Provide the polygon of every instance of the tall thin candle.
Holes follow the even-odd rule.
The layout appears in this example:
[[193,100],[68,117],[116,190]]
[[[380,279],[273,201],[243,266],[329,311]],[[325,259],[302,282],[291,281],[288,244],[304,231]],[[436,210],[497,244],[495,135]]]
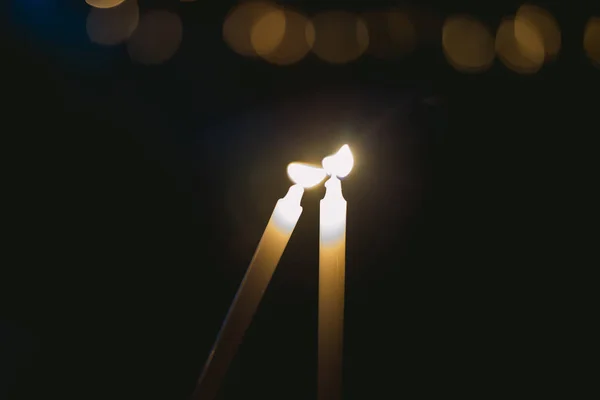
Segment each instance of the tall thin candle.
[[342,400],[343,344],[344,316],[345,279],[346,223],[347,203],[342,194],[341,183],[340,179],[348,175],[353,167],[354,161],[348,145],[344,145],[335,155],[327,157],[322,161],[325,171],[332,177],[325,183],[326,193],[320,204],[320,242],[319,265],[318,320],[318,400]]
[[300,203],[305,188],[313,187],[322,181],[326,176],[325,171],[320,168],[298,163],[293,163],[288,166],[287,171],[290,178],[295,184],[291,186],[286,196],[278,201],[256,250],[253,258],[242,281],[203,370],[193,396],[194,400],[211,400],[216,397],[227,370],[252,319],[302,212]]

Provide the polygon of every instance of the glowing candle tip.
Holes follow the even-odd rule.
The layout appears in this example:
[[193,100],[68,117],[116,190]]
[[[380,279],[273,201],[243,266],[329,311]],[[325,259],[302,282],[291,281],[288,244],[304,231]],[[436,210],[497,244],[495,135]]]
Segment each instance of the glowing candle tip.
[[286,195],[283,199],[284,199],[292,204],[298,205],[299,207],[304,192],[304,188],[299,184],[295,184],[290,187]]
[[341,181],[335,176],[333,176],[325,182],[326,191],[324,199],[337,198],[343,198]]

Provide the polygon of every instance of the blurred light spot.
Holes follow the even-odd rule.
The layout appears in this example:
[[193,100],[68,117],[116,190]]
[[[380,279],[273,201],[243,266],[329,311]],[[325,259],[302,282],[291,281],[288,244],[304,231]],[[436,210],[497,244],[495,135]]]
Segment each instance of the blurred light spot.
[[445,55],[448,61],[455,69],[465,72],[480,72],[488,69],[493,63],[495,57],[494,46],[494,40],[492,35],[484,24],[472,17],[459,15],[450,17],[444,22],[442,33],[442,44]]
[[591,17],[587,23],[585,28],[584,39],[584,49],[587,55],[597,67],[600,67],[600,17]]
[[177,51],[181,43],[183,31],[180,17],[176,14],[167,11],[159,10],[153,10],[142,15],[138,26],[131,37],[128,43],[128,51],[132,60],[144,64],[150,65],[163,63],[172,58]]
[[406,14],[399,11],[390,11],[388,12],[380,11],[364,13],[363,18],[368,29],[368,34],[369,44],[367,52],[378,58],[388,58],[405,55],[414,49],[416,40],[416,32],[414,26]]
[[274,52],[283,41],[286,30],[286,16],[282,9],[274,9],[267,12],[258,19],[253,25],[251,29],[251,41],[254,51],[259,55],[267,55]]
[[442,33],[443,19],[436,13],[431,10],[419,7],[418,9],[413,7],[408,12],[415,28],[418,41],[420,44],[428,46],[437,46],[442,38]]
[[528,58],[533,60],[544,59],[545,57],[545,49],[543,36],[536,26],[532,24],[529,20],[521,18],[518,19],[514,18],[514,37],[519,48],[522,54]]
[[126,41],[132,34],[136,28],[139,22],[139,10],[137,0],[129,0],[116,7],[106,9],[92,8],[88,14],[86,26],[87,34],[92,42],[102,45],[115,45]]
[[[226,17],[223,26],[223,37],[225,41],[233,51],[243,56],[258,56],[252,42],[252,33],[253,29],[259,21],[271,12],[281,10],[276,6],[268,2],[254,1],[243,3],[234,8]],[[258,29],[256,39],[259,40],[259,34],[261,29]],[[264,27],[269,24],[263,24]]]
[[312,21],[308,20],[307,19],[307,23],[305,31],[305,39],[311,49],[314,45],[316,37],[316,33],[314,25]]
[[313,25],[307,18],[298,12],[286,10],[285,15],[286,24],[285,29],[285,33],[281,42],[275,51],[261,56],[267,61],[277,65],[289,65],[298,62],[306,56],[312,47],[314,43],[315,34]]
[[[547,60],[557,56],[561,47],[561,33],[558,23],[550,13],[544,9],[537,6],[527,4],[520,7],[515,16],[515,21],[526,21],[529,25],[534,27],[542,38]],[[515,33],[516,38],[525,48],[529,47],[527,33],[523,39],[521,33],[518,28],[524,25],[516,24],[517,31]]]
[[387,13],[387,25],[390,36],[396,48],[403,53],[408,53],[413,51],[416,45],[417,37],[416,29],[408,14],[398,11],[391,11]]
[[314,27],[315,35],[315,39],[312,51],[320,58],[331,63],[344,63],[352,61],[361,56],[367,48],[369,43],[369,36],[367,27],[364,21],[357,16],[351,13],[342,11],[332,11],[319,14],[313,18],[312,22]]
[[85,0],[87,4],[93,7],[101,9],[111,8],[119,5],[125,1],[126,0]]
[[367,27],[370,39],[368,48],[366,49],[367,53],[380,58],[388,58],[393,56],[394,52],[391,39],[386,24],[386,12],[375,11],[373,12],[368,12],[361,15]]
[[[521,20],[517,21],[513,18],[507,18],[502,21],[496,34],[496,39],[495,46],[496,52],[501,61],[510,69],[518,73],[527,74],[532,74],[538,71],[542,67],[545,57],[545,52],[542,38],[538,31],[525,20]],[[518,29],[521,41],[517,41],[515,34]]]

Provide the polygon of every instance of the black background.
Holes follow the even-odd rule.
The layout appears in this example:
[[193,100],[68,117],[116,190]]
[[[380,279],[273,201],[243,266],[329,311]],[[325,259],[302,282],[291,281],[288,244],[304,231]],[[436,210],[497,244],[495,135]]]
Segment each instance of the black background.
[[[453,71],[438,48],[421,51],[403,62],[379,61],[366,57],[345,66],[331,66],[313,57],[285,69],[234,55],[221,40],[221,23],[232,2],[141,2],[142,7],[162,7],[179,12],[184,22],[184,40],[177,56],[162,67],[143,67],[131,63],[124,48],[95,48],[85,37],[85,2],[46,3],[46,12],[30,13],[42,3],[31,0],[12,4],[3,53],[3,132],[5,249],[1,283],[6,314],[3,329],[8,398],[63,397],[188,399],[273,206],[290,185],[284,167],[293,160],[316,162],[348,142],[357,158],[354,171],[342,182],[348,206],[345,356],[345,399],[522,396],[532,397],[564,388],[571,394],[592,377],[583,369],[574,381],[567,377],[591,356],[591,348],[583,344],[592,335],[593,313],[587,314],[594,291],[586,289],[593,263],[582,254],[594,215],[583,211],[593,191],[593,136],[597,134],[598,72],[585,57],[580,43],[586,19],[599,11],[560,2],[544,3],[562,25],[563,49],[558,60],[531,76],[518,76],[497,61],[489,72],[472,76]],[[324,191],[319,187],[304,194],[304,212],[224,385],[222,398],[315,399],[318,253],[318,202]],[[476,6],[457,1],[430,7],[440,13],[469,12],[496,26],[503,16],[514,13],[520,2],[486,2]],[[308,1],[293,4],[309,13],[330,7],[367,11],[385,3]]]

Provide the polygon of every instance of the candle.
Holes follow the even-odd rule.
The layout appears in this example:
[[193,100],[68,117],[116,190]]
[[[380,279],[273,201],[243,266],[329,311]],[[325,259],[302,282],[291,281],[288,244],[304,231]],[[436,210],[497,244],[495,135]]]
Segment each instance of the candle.
[[335,155],[327,157],[323,160],[323,166],[325,170],[331,177],[325,184],[326,192],[320,203],[320,241],[319,264],[318,319],[318,400],[342,400],[343,333],[345,268],[346,219],[347,203],[342,194],[340,178],[347,176],[350,172],[354,164],[353,157],[348,145],[344,145]]
[[295,184],[290,187],[286,196],[278,201],[234,299],[198,382],[193,398],[199,400],[211,400],[216,397],[222,381],[247,328],[250,324],[253,317],[302,212],[302,208],[300,204],[304,189],[315,186],[325,178],[326,174],[323,169],[300,163],[291,163],[287,169],[288,175]]

